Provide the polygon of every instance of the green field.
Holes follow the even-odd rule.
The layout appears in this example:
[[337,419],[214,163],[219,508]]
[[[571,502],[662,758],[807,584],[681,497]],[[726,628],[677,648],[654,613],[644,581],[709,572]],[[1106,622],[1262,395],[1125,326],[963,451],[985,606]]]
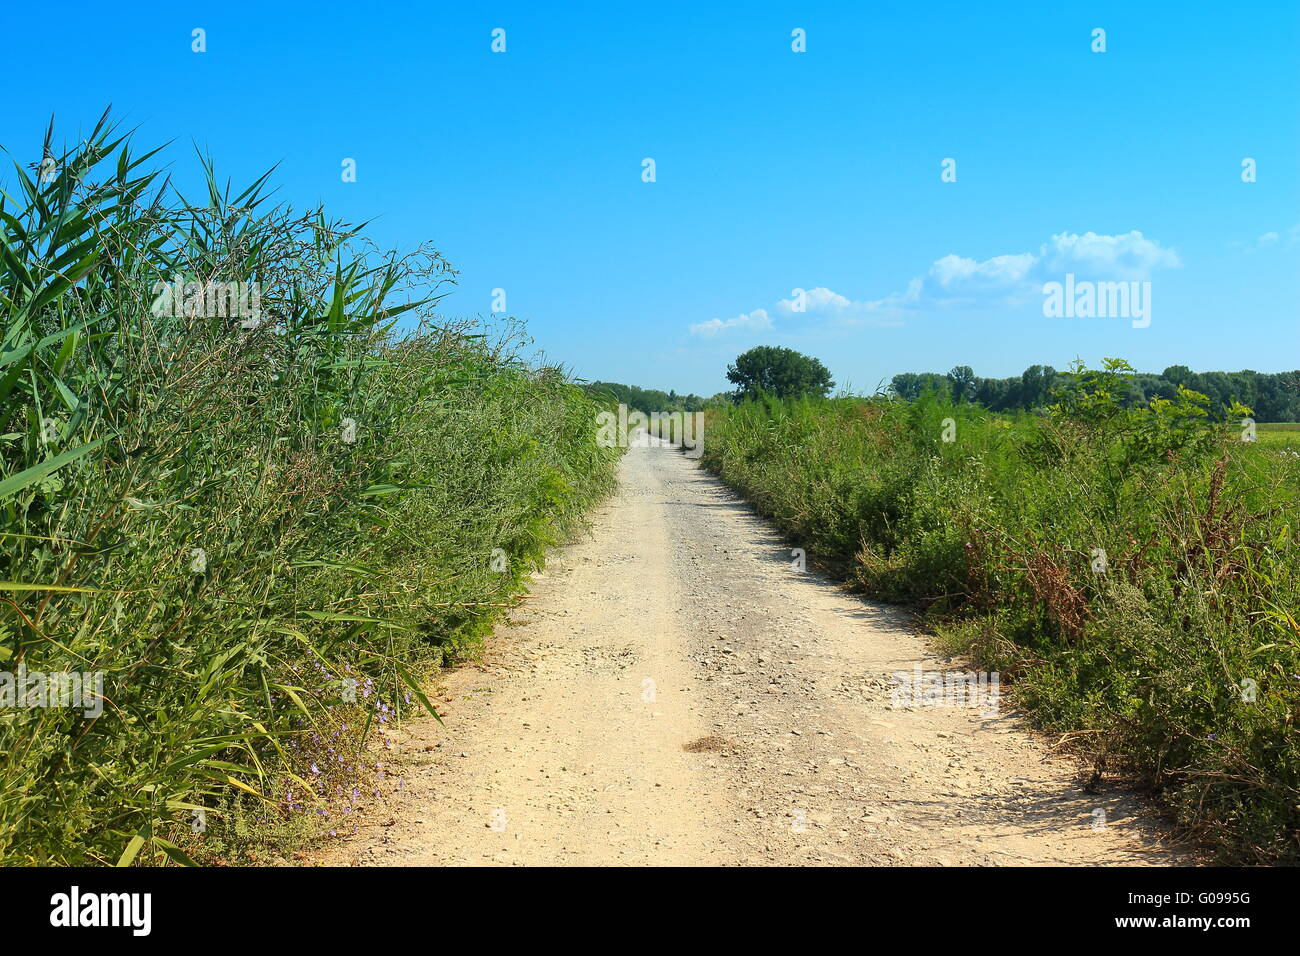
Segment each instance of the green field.
[[1256,426],[1256,434],[1258,441],[1262,446],[1300,449],[1300,423],[1261,423]]

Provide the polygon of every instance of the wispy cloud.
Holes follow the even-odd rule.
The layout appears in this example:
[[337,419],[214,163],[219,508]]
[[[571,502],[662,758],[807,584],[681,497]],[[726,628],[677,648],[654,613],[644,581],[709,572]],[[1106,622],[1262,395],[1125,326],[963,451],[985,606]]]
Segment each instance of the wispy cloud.
[[1231,247],[1239,249],[1248,254],[1260,249],[1278,248],[1289,249],[1293,248],[1300,243],[1300,223],[1282,231],[1268,231],[1252,241],[1235,240],[1230,243]]

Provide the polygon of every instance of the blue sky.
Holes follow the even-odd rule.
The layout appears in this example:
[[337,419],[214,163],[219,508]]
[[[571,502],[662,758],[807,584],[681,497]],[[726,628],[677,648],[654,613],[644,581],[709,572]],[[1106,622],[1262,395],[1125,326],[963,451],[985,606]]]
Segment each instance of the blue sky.
[[[191,140],[211,150],[220,171],[242,184],[278,161],[282,200],[373,223],[371,236],[402,250],[430,239],[462,273],[443,310],[458,315],[488,314],[497,287],[547,355],[584,377],[710,394],[726,387],[725,364],[753,344],[783,344],[821,357],[840,383],[869,390],[896,373],[971,365],[979,375],[1016,375],[1029,364],[1123,356],[1141,368],[1293,370],[1300,360],[1300,4],[1119,3],[641,4],[368,4],[62,4],[57,11],[9,3],[0,15],[9,76],[23,88],[0,109],[0,144],[25,162],[35,161],[50,113],[67,139],[87,131],[109,101],[145,147],[176,140],[166,153],[183,184],[195,171]],[[1150,325],[1138,329],[1126,318],[1045,318],[1041,284],[1070,272],[1092,279],[1151,282]],[[810,292],[803,313],[781,305],[799,287]],[[193,28],[206,30],[207,53],[191,52]],[[342,159],[356,159],[357,182],[342,182]],[[492,29],[506,30],[506,53],[492,53]],[[793,29],[806,30],[806,52],[791,51]],[[956,160],[956,182],[940,181],[945,158]],[[1094,28],[1106,30],[1106,52],[1092,53]],[[1245,157],[1256,160],[1256,182],[1241,181]],[[644,158],[654,158],[656,182],[642,182]]]

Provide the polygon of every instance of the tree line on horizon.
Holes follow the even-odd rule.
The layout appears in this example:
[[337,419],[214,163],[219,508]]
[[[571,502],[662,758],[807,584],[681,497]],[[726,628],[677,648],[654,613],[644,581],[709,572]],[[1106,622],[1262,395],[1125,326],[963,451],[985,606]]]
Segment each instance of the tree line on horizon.
[[[674,390],[664,391],[611,382],[595,381],[583,386],[593,395],[626,405],[630,409],[646,412],[671,412],[678,411],[689,412],[700,411],[713,401],[692,393],[681,395]],[[713,398],[726,398],[725,392]]]
[[[1139,372],[1129,377],[1127,393],[1120,399],[1126,407],[1141,406],[1156,398],[1175,399],[1180,385],[1208,396],[1214,409],[1226,412],[1236,401],[1250,408],[1256,421],[1265,422],[1300,422],[1300,370],[1264,374],[1252,370],[1195,372],[1183,365],[1174,365],[1158,373]],[[957,401],[967,401],[995,411],[1033,410],[1050,404],[1052,391],[1065,382],[1065,375],[1050,365],[1029,366],[1021,375],[1004,378],[977,377],[969,366],[957,366],[947,373],[901,373],[891,379],[890,392],[911,401],[928,391],[945,393]]]
[[[758,346],[740,355],[726,372],[735,389],[708,397],[599,381],[587,384],[587,390],[641,411],[697,411],[767,394],[780,398],[809,396],[824,397],[835,387],[829,372],[819,360],[783,347]],[[1174,365],[1158,373],[1138,372],[1126,377],[1128,390],[1119,398],[1124,407],[1142,407],[1157,398],[1176,400],[1180,385],[1208,396],[1211,410],[1226,413],[1237,402],[1250,408],[1254,419],[1261,422],[1300,422],[1300,370],[1264,374],[1253,370],[1195,372],[1185,365]],[[991,378],[976,376],[970,366],[958,366],[946,373],[906,372],[893,376],[887,392],[910,402],[928,391],[943,394],[955,401],[976,404],[996,412],[1042,409],[1054,402],[1054,391],[1069,383],[1069,375],[1049,365],[1034,364],[1018,376]]]

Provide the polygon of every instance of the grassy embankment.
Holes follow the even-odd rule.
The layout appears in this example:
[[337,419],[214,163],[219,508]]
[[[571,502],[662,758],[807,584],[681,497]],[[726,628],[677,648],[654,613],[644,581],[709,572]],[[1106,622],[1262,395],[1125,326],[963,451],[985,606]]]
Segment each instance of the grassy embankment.
[[711,416],[703,461],[786,530],[792,542],[875,597],[919,605],[944,644],[1013,680],[1016,699],[1040,725],[1067,738],[1106,770],[1135,774],[1152,786],[1182,822],[1215,841],[1232,860],[1297,859],[1300,822],[1300,556],[1297,539],[1300,457],[1266,439],[1286,429],[1261,429],[1260,443],[1242,443],[1239,424],[1213,425],[1194,392],[1148,409],[1122,410],[1125,368],[1110,362],[1106,371],[1080,373],[1049,415],[1010,418],[929,397],[910,403],[883,398],[749,403]]
[[[422,674],[472,649],[544,555],[612,485],[615,450],[598,448],[592,438],[597,403],[559,371],[521,363],[507,345],[466,324],[436,325],[429,311],[451,272],[436,251],[382,255],[344,224],[268,205],[264,178],[233,198],[205,165],[209,192],[198,205],[179,198],[103,121],[87,142],[36,170],[17,169],[17,186],[0,211],[0,672],[103,674],[103,708],[31,707],[16,697],[0,710],[0,859],[5,863],[142,863],[262,859],[322,829],[350,829],[349,814],[384,769],[374,750],[376,727],[429,705],[418,689]],[[193,293],[206,283],[258,282],[260,315],[219,316]],[[159,301],[161,282],[184,281],[180,307]],[[419,330],[401,335],[392,328],[403,311]]]

